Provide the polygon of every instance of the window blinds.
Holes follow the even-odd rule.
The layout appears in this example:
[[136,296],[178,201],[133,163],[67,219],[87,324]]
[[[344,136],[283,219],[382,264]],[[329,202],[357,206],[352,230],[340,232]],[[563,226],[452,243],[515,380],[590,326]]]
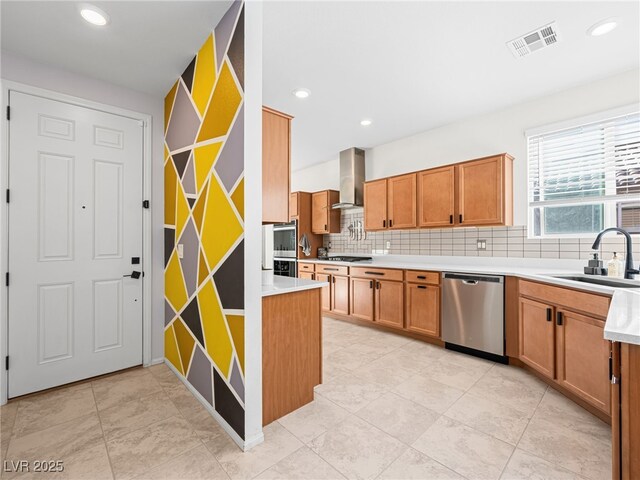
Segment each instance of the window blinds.
[[597,122],[528,137],[528,187],[530,207],[587,203],[598,203],[640,199],[640,113],[636,112]]

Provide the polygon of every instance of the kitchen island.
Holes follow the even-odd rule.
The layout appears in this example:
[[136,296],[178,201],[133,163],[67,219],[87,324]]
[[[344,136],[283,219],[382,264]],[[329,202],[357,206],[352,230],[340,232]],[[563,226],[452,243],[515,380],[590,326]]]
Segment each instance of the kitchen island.
[[323,282],[287,277],[274,276],[272,284],[265,284],[262,288],[262,355],[263,425],[266,425],[312,401],[314,397],[314,387],[322,382],[322,320],[320,298],[321,288],[329,284]]

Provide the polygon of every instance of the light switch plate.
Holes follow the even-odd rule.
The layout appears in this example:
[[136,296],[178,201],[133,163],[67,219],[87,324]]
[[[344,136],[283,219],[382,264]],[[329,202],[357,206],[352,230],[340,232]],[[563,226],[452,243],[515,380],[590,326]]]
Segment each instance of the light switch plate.
[[486,240],[477,240],[477,250],[481,250],[482,251],[486,250]]
[[182,259],[184,254],[183,244],[178,244],[177,247],[178,258]]

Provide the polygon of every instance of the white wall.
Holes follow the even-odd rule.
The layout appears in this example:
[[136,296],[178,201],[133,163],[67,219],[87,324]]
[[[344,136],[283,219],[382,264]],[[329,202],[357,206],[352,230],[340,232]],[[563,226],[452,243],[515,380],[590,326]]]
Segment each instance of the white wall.
[[164,107],[163,98],[156,98],[149,95],[97,80],[33,62],[25,58],[2,52],[0,76],[4,80],[8,80],[134,111],[152,116],[152,185],[151,204],[152,226],[152,266],[153,270],[151,303],[152,307],[151,360],[161,360],[164,356],[163,330],[164,326],[164,291],[163,228],[164,216],[163,147],[163,137]]
[[[524,133],[527,129],[587,115],[617,107],[640,102],[640,70],[635,70],[539,98],[498,111],[457,122],[366,150],[366,179],[370,180],[490,155],[497,153],[507,152],[514,156],[514,224],[525,225],[527,220],[526,161],[526,140]],[[313,191],[339,187],[339,166],[337,157],[330,161],[292,172],[292,190]]]

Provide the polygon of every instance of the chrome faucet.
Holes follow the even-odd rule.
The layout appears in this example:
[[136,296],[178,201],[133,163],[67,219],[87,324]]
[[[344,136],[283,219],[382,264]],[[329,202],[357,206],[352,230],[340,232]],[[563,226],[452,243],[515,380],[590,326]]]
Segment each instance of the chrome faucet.
[[639,274],[640,270],[634,268],[633,264],[632,245],[632,240],[630,234],[626,230],[615,227],[611,227],[603,230],[597,236],[592,246],[592,250],[598,250],[600,245],[601,239],[604,234],[609,232],[614,231],[621,233],[626,237],[626,256],[625,273],[624,278],[628,279],[632,279],[635,274]]

